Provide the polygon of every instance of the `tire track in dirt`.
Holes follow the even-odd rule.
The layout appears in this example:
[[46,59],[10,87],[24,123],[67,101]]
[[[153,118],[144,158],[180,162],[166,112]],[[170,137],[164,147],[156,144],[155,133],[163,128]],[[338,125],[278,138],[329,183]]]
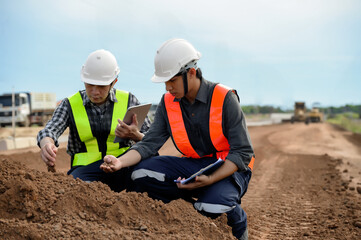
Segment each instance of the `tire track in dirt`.
[[[256,156],[255,168],[248,191],[243,200],[243,206],[248,214],[250,239],[361,239],[361,229],[355,226],[356,222],[361,221],[360,196],[347,191],[344,182],[341,178],[340,174],[335,167],[340,164],[341,160],[332,158],[326,154],[317,155],[311,154],[290,154],[285,152],[274,142],[269,141],[276,134],[284,133],[291,138],[284,141],[290,141],[297,126],[293,125],[277,125],[272,127],[268,126],[254,128],[250,128],[251,137],[255,148]],[[317,131],[313,135],[308,135],[307,141],[312,141],[317,138]]]

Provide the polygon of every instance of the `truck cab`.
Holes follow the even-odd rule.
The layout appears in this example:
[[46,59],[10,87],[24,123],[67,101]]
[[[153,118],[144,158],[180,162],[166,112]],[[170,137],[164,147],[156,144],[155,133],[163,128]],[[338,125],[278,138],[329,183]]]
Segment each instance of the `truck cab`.
[[0,96],[0,125],[3,126],[7,125],[11,125],[12,123],[13,110],[14,110],[15,123],[24,126],[29,126],[30,103],[29,93],[16,93],[14,97],[15,97],[14,107],[13,109],[12,95],[13,94],[4,94]]
[[306,122],[304,123],[308,124],[308,120],[306,110],[305,102],[295,102],[294,107],[294,113],[292,117],[291,118],[291,123],[298,122]]

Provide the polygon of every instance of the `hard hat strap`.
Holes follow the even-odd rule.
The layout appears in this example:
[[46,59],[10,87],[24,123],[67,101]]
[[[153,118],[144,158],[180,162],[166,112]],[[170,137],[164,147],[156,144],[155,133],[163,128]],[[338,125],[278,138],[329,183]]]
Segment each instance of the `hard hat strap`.
[[109,89],[107,99],[109,97],[110,93],[110,92],[114,86],[118,79],[116,77],[115,79],[109,86],[111,87]]
[[184,90],[184,96],[186,95],[188,91],[188,87],[187,74],[187,70],[184,70],[182,73],[183,82]]

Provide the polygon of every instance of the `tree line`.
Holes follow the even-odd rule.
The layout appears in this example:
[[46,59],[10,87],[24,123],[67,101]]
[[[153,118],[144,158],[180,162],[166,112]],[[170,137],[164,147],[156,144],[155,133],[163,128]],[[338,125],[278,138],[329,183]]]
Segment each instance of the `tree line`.
[[279,107],[276,107],[268,105],[263,106],[257,105],[244,105],[243,107],[242,105],[242,109],[245,114],[262,114],[279,113],[284,113],[294,111],[292,110],[283,110]]
[[333,107],[319,108],[324,112],[330,114],[335,114],[351,112],[361,114],[361,105],[352,105],[346,104],[346,105],[339,107]]
[[[279,107],[276,107],[269,105],[262,106],[258,105],[245,105],[241,107],[243,108],[242,109],[245,114],[260,114],[281,113],[292,113],[294,109],[288,109],[284,110]],[[334,106],[326,107],[320,107],[319,109],[326,114],[337,114],[349,112],[357,113],[357,114],[361,115],[361,105],[354,105],[346,104],[346,105],[338,107],[332,107]]]

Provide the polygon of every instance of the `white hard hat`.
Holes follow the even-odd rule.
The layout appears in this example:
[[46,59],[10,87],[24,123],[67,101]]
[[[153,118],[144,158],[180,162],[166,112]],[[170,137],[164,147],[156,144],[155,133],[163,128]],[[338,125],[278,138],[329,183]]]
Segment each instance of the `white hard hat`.
[[152,82],[160,83],[165,82],[169,80],[178,73],[189,63],[191,63],[191,66],[195,66],[196,61],[200,59],[201,53],[196,50],[189,42],[183,39],[172,39],[167,41],[159,48],[157,52],[154,60],[155,72],[152,78],[151,77]]
[[91,53],[88,57],[85,63],[82,67],[81,72],[81,80],[86,83],[94,85],[108,85],[114,81],[117,77],[120,71],[115,57],[113,54],[108,51],[101,49],[102,50],[97,50]]

